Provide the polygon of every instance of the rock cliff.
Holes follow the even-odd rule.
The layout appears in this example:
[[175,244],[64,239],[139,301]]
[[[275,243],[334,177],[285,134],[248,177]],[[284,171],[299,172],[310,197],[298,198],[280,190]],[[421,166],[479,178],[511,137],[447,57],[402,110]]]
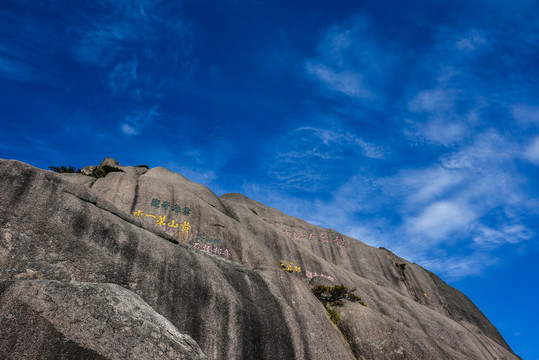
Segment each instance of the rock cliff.
[[436,275],[383,249],[377,249],[332,230],[315,226],[238,194],[228,194],[218,197],[209,189],[167,169],[142,166],[120,166],[115,160],[106,158],[99,167],[87,167],[84,172],[89,173],[107,165],[122,169],[98,179],[82,174],[56,174],[13,160],[0,160],[0,359],[376,359],[518,359],[496,329],[465,295],[441,281]]

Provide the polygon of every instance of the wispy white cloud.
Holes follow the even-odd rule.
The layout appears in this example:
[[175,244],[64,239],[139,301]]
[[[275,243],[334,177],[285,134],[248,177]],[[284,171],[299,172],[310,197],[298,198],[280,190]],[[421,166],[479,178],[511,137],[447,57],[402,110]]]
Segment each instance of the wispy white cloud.
[[282,163],[280,171],[276,171],[270,172],[276,179],[280,185],[277,186],[281,187],[302,189],[304,191],[316,191],[320,189],[321,185],[325,183],[328,179],[328,176],[323,174],[312,168],[306,165],[303,169],[299,168],[294,165],[290,164],[289,169]]
[[161,115],[157,106],[150,108],[151,109],[135,111],[125,117],[124,122],[121,123],[121,129],[124,134],[129,135],[139,135],[144,128],[150,125],[161,116]]
[[[93,18],[85,15],[83,22],[73,29],[74,33],[78,35],[78,40],[73,48],[74,54],[80,62],[104,67],[115,61],[123,53],[135,54],[142,48],[140,55],[157,61],[165,57],[178,66],[179,54],[187,55],[191,52],[190,33],[190,28],[180,19],[171,15],[176,4],[159,1],[140,0],[136,1],[121,1],[100,1],[95,4],[105,15]],[[168,43],[165,54],[154,48],[158,44],[162,45]],[[163,36],[166,32],[167,36]]]
[[524,151],[524,157],[528,160],[534,164],[539,165],[539,136],[535,137],[531,143],[527,145]]
[[333,92],[340,93],[357,100],[367,100],[371,101],[377,98],[377,89],[383,81],[379,81],[386,76],[385,72],[393,61],[393,55],[382,50],[369,36],[372,32],[369,20],[364,17],[357,16],[343,24],[329,28],[324,34],[318,46],[317,56],[311,57],[304,62],[305,72]]
[[138,62],[136,58],[132,60],[125,63],[121,63],[117,64],[113,70],[108,76],[108,85],[113,93],[114,95],[119,91],[124,90],[137,79],[137,72]]
[[510,109],[513,116],[518,122],[525,125],[528,124],[539,124],[539,106],[534,106],[526,104],[519,104],[517,105],[513,105]]
[[373,97],[373,95],[366,87],[363,83],[362,74],[357,72],[344,71],[338,72],[322,64],[315,64],[308,62],[306,66],[306,69],[308,73],[313,75],[323,83],[327,85],[329,89],[343,93],[351,97],[360,99]]
[[127,39],[134,37],[136,33],[136,28],[133,24],[123,21],[118,23],[102,24],[97,23],[92,25],[93,29],[86,31],[74,49],[77,58],[81,63],[90,64],[101,66],[106,66],[128,45],[124,43]]
[[489,131],[475,135],[475,142],[468,146],[464,146],[456,151],[451,152],[444,155],[440,158],[440,162],[443,167],[450,169],[466,169],[476,173],[485,171],[498,174],[500,170],[506,169],[508,173],[513,169],[511,161],[519,155],[518,150],[518,145],[512,143],[506,139],[495,130]]
[[498,257],[494,256],[487,252],[479,251],[473,251],[475,252],[459,253],[452,255],[442,254],[438,254],[434,257],[423,254],[417,255],[410,255],[415,257],[414,261],[418,262],[423,266],[431,271],[444,277],[444,280],[448,281],[452,281],[460,279],[464,277],[479,276],[487,269],[501,261]]
[[422,75],[431,85],[421,89],[410,89],[406,91],[405,99],[408,112],[405,116],[408,120],[404,133],[409,136],[421,138],[434,144],[452,148],[473,138],[475,129],[483,125],[480,114],[482,109],[489,106],[491,101],[497,101],[482,94],[491,94],[487,86],[488,81],[477,76],[477,70],[474,65],[475,59],[487,49],[491,48],[491,42],[496,42],[484,30],[473,28],[463,31],[442,26],[438,26],[433,33],[434,41],[418,62]]
[[470,131],[468,124],[458,119],[438,118],[432,118],[425,122],[419,122],[413,123],[413,130],[406,133],[416,136],[420,136],[433,143],[442,145],[448,147],[453,145],[459,142],[469,135]]
[[32,82],[37,80],[41,80],[41,76],[38,74],[37,70],[21,62],[11,59],[5,58],[0,58],[0,76],[5,78],[9,80]]
[[389,151],[387,147],[367,141],[352,131],[337,127],[331,121],[323,120],[324,125],[316,126],[303,126],[292,130],[276,138],[271,146],[273,150],[268,166],[270,172],[282,187],[301,189],[303,191],[315,191],[328,186],[334,172],[338,170],[334,168],[336,162],[355,161],[359,158],[383,159]]
[[381,159],[385,158],[390,151],[385,145],[376,144],[365,140],[362,138],[351,133],[347,133],[344,138],[346,142],[357,145],[362,151],[363,155],[369,158],[377,159]]
[[442,88],[435,88],[437,89],[425,90],[420,91],[408,104],[408,108],[412,111],[417,112],[444,112],[450,110],[452,110],[455,105],[456,97],[456,91]]
[[[518,144],[512,144],[494,131],[478,135],[475,142],[440,158],[439,164],[423,170],[404,171],[388,181],[389,187],[399,183],[404,184],[397,189],[405,189],[398,210],[402,217],[402,225],[395,230],[405,234],[408,239],[407,249],[417,262],[452,279],[470,275],[476,275],[497,261],[493,251],[503,246],[520,243],[531,238],[535,234],[525,225],[520,222],[521,214],[537,212],[536,205],[527,202],[521,186],[524,182],[523,176],[516,171],[514,161],[519,155]],[[451,249],[452,254],[445,262],[443,254],[441,260],[429,260],[429,253],[437,253],[440,248]],[[474,258],[480,258],[482,263],[480,267],[469,267]],[[460,248],[478,249],[474,252],[459,252]],[[493,216],[495,220],[495,225],[491,224]]]
[[[302,138],[306,135],[313,147],[312,150],[306,149],[305,153],[315,156],[319,156],[325,158],[338,157],[342,152],[350,150],[355,150],[359,149],[364,156],[377,159],[384,158],[388,150],[385,146],[374,144],[366,141],[351,131],[342,130],[335,130],[326,128],[309,126],[297,128],[295,132],[301,133]],[[322,145],[327,147],[325,152],[321,154],[321,149]]]
[[10,80],[16,81],[45,83],[51,85],[56,85],[56,82],[47,74],[43,71],[29,64],[26,59],[28,55],[27,51],[13,49],[5,46],[0,46],[0,77]]
[[480,249],[494,249],[506,244],[516,244],[529,239],[533,236],[533,232],[521,224],[515,223],[517,224],[505,224],[500,229],[496,229],[482,225],[478,226],[477,230],[473,238],[473,244]]
[[[407,194],[407,206],[412,209],[416,207],[435,202],[438,199],[442,198],[456,189],[464,183],[466,179],[466,175],[462,172],[448,169],[436,165],[429,168],[416,170],[403,170],[398,175],[388,182],[389,186],[399,192]],[[391,195],[397,195],[395,192]]]
[[429,205],[424,209],[420,215],[408,219],[406,223],[407,231],[412,237],[412,241],[419,245],[420,244],[430,247],[442,241],[448,241],[450,236],[459,231],[469,231],[469,226],[478,218],[476,213],[469,204],[459,201],[442,200]]
[[483,35],[476,29],[472,29],[466,34],[460,37],[456,42],[455,47],[459,50],[466,52],[471,52],[484,45],[487,44],[487,41]]
[[419,91],[407,104],[410,113],[408,122],[409,127],[404,133],[414,137],[419,136],[435,144],[439,144],[448,147],[455,145],[471,135],[471,130],[477,122],[477,115],[476,108],[482,106],[471,99],[471,104],[467,105],[467,112],[463,113],[458,108],[462,91],[443,84],[448,81],[448,77],[454,76],[446,72],[438,80],[441,84],[437,87],[433,89],[423,90]]

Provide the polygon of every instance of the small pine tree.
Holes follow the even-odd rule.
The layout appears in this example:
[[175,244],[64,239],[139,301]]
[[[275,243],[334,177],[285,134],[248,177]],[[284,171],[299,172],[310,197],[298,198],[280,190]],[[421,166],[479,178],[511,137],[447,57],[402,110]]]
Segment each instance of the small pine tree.
[[68,167],[64,166],[56,167],[58,166],[49,166],[48,168],[53,171],[59,173],[80,173],[81,171],[80,169],[76,169],[76,168],[70,165]]

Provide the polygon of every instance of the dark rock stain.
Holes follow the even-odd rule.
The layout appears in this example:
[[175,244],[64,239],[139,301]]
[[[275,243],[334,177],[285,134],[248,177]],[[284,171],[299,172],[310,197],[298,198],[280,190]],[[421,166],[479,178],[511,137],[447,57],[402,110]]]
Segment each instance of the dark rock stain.
[[136,179],[136,183],[134,193],[134,197],[130,210],[130,214],[132,214],[135,212],[139,194],[139,182],[140,178],[138,176]]
[[118,242],[116,240],[117,235],[115,229],[109,224],[98,223],[94,223],[92,228],[90,230],[90,238],[91,240],[115,254],[119,253],[120,250]]

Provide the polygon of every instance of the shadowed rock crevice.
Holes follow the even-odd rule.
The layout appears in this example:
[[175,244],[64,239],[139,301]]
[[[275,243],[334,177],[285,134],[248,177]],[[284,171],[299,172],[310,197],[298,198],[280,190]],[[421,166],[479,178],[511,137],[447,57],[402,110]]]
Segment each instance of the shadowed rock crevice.
[[419,302],[419,299],[413,286],[409,279],[407,278],[406,271],[406,263],[400,263],[396,262],[395,265],[396,268],[401,280],[404,284],[405,285],[409,295],[416,301]]

